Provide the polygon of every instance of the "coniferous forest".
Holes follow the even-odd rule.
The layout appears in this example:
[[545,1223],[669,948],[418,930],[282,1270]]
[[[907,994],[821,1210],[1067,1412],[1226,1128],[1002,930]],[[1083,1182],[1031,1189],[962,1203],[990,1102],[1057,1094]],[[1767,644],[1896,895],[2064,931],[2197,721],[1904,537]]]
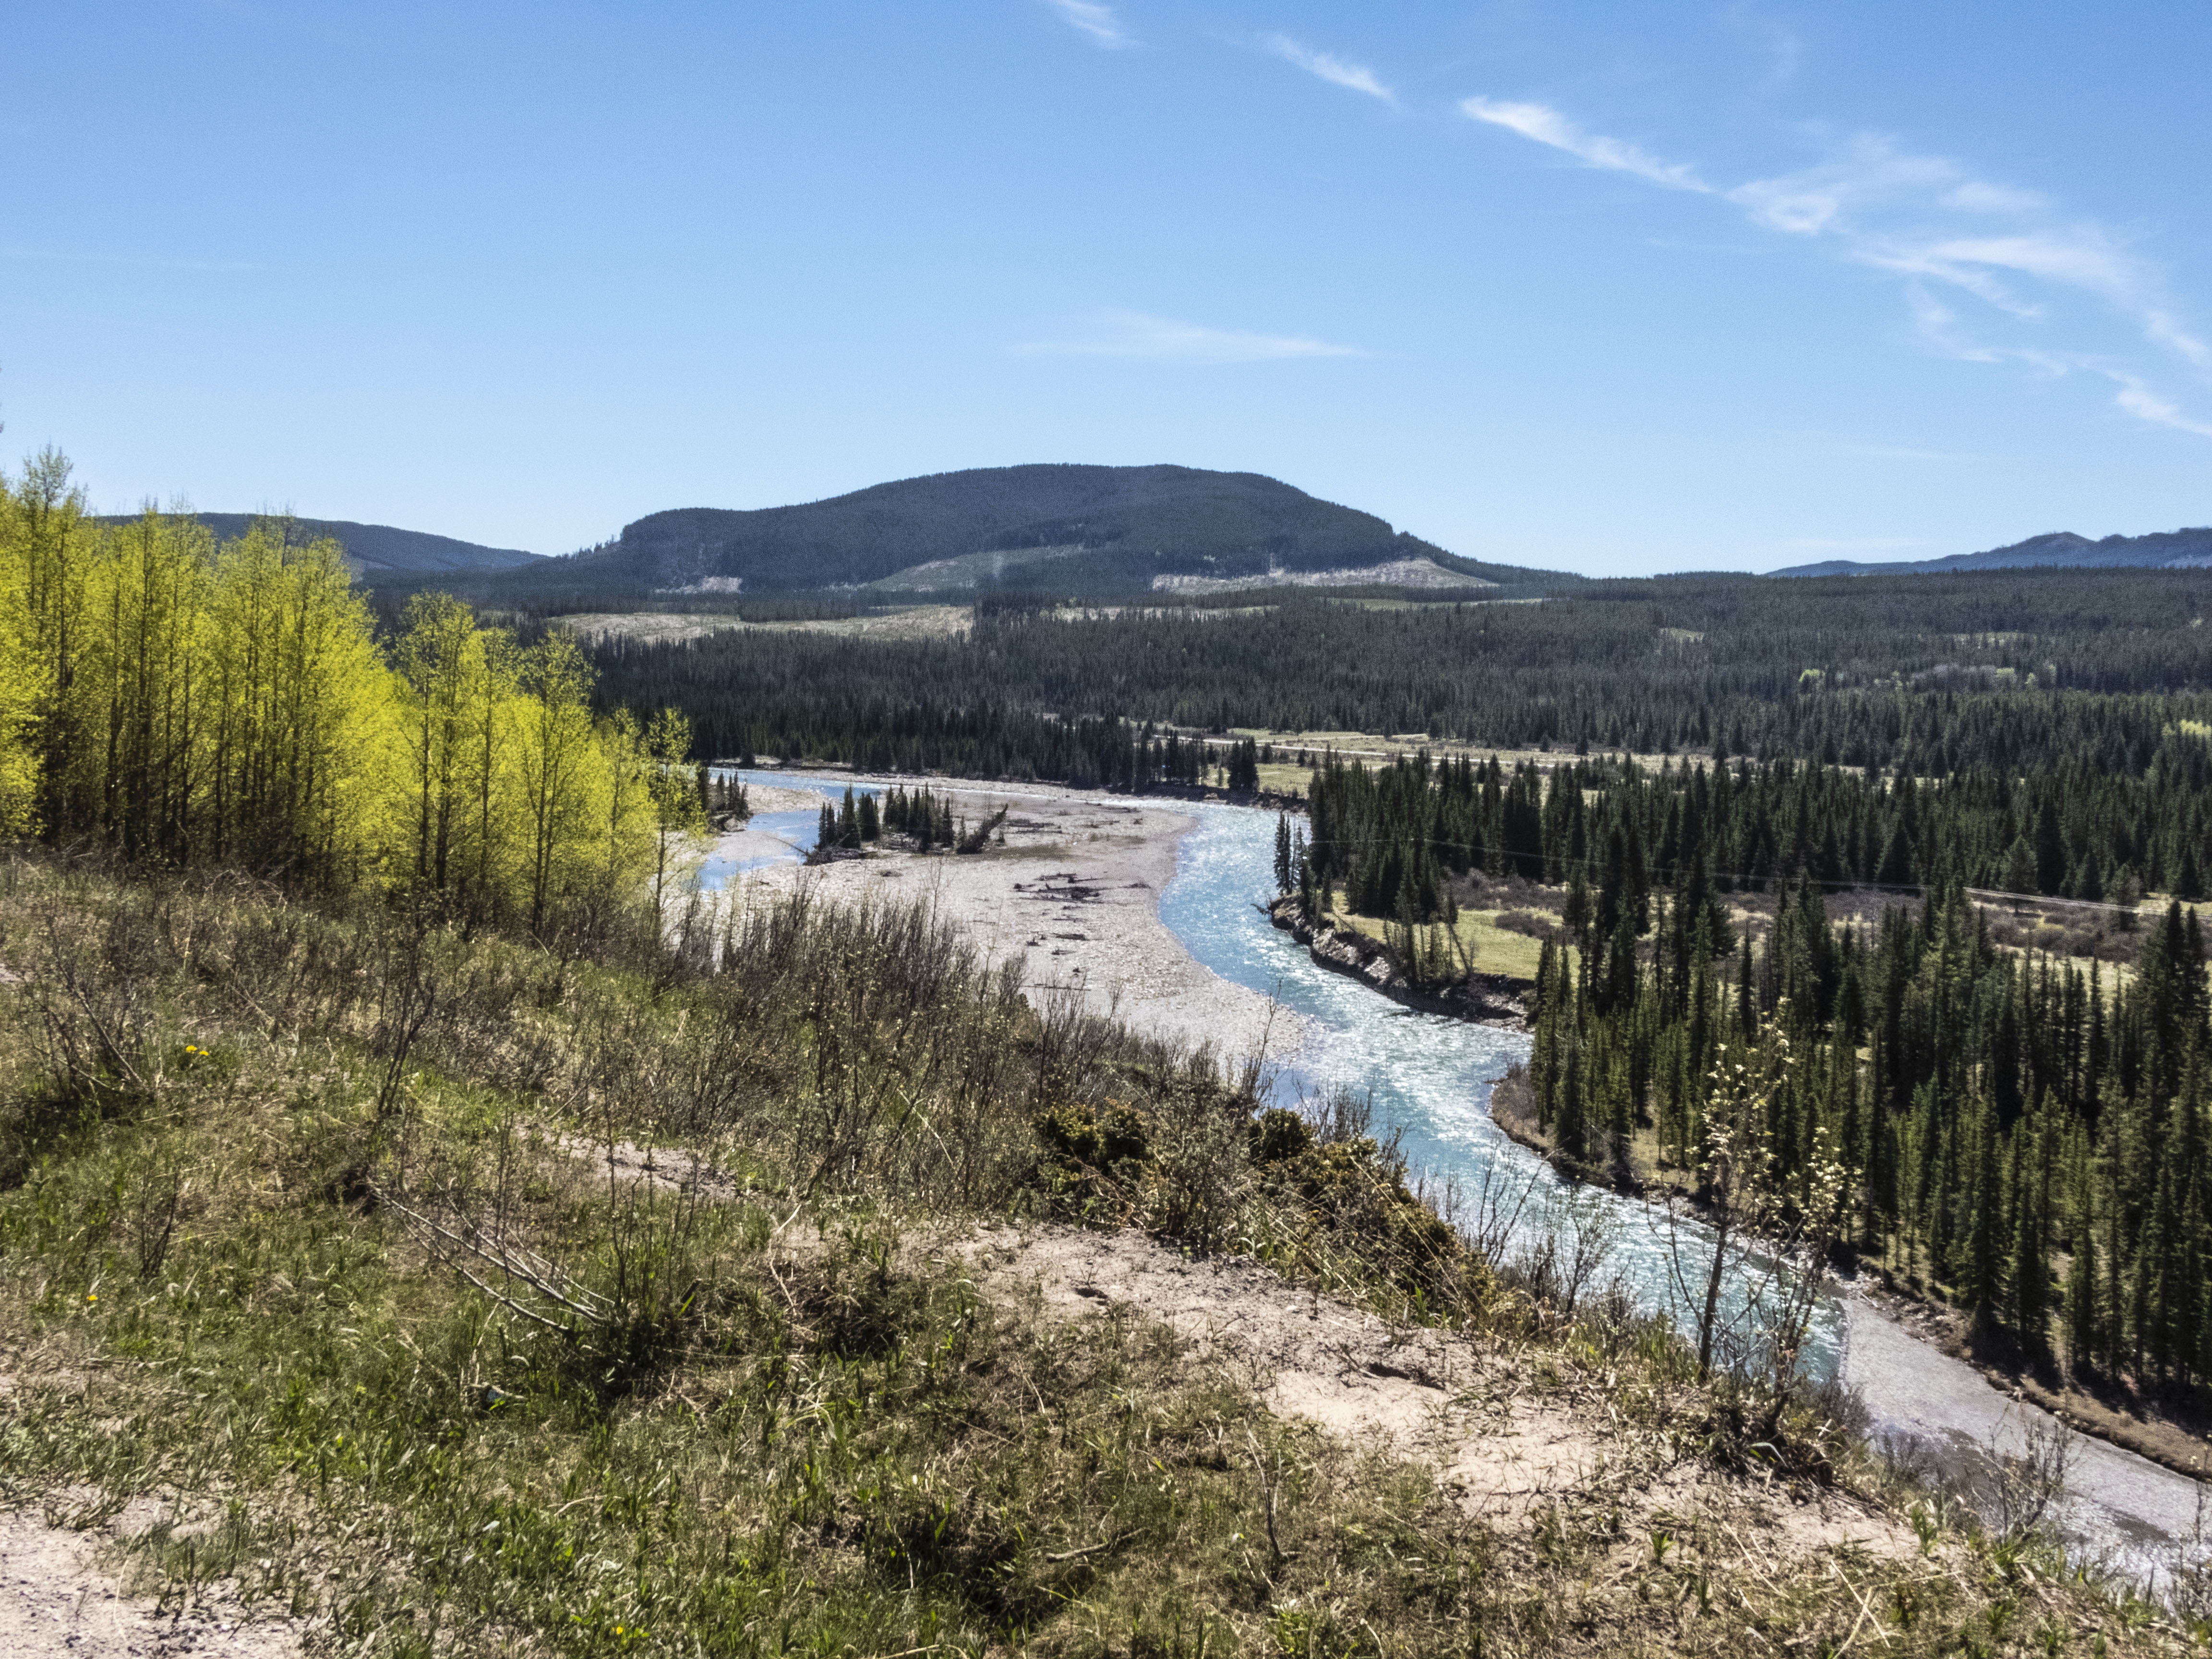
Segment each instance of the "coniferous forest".
[[[1450,957],[1420,939],[1449,929],[1471,882],[1514,880],[1550,895],[1560,924],[1542,957],[1532,1081],[1540,1120],[1572,1162],[1627,1175],[1634,1142],[1666,1177],[1694,1188],[1705,1152],[1703,1109],[1724,1054],[1788,1054],[1769,1091],[1769,1147],[1785,1183],[1836,1160],[1853,1182],[1843,1247],[1969,1310],[1984,1352],[2161,1386],[2212,1378],[2212,1170],[2205,1121],[2212,1039],[2197,905],[2212,881],[2212,577],[2133,569],[1788,580],[1716,577],[1593,584],[1537,604],[1364,605],[1289,592],[1261,603],[1101,612],[1005,604],[980,607],[965,638],[888,645],[768,630],[601,653],[609,693],[684,708],[710,748],[1128,788],[1191,779],[1193,738],[1243,731],[1423,733],[1458,752],[1370,767],[1324,754],[1308,782],[1309,836],[1285,886],[1396,926],[1415,974]],[[2007,896],[2074,927],[2008,925]],[[1469,750],[1524,750],[1512,765]]]
[[611,702],[685,708],[704,747],[718,757],[761,754],[1097,783],[1112,781],[1124,736],[1085,729],[1085,720],[1185,728],[1414,733],[1486,746],[1788,757],[1937,776],[1979,767],[2142,774],[2176,722],[2212,719],[2212,573],[2130,569],[1791,580],[1719,577],[1593,583],[1540,604],[1358,602],[1292,591],[1230,603],[1093,610],[997,602],[976,606],[972,629],[957,638],[897,641],[756,628],[667,646],[613,640],[597,651]]
[[[2208,766],[2203,739],[2177,732],[2140,777],[2075,771],[2011,778],[1989,772],[1929,781],[1800,763],[1573,762],[1543,777],[1534,765],[1405,763],[1378,771],[1334,763],[1316,773],[1303,887],[1335,886],[1352,910],[1440,925],[1469,872],[1563,888],[1565,940],[1544,946],[1531,1079],[1540,1121],[1577,1164],[1622,1169],[1639,1134],[1664,1169],[1695,1175],[1703,1157],[1704,1109],[1726,1054],[1751,1054],[1777,1034],[1790,1060],[1771,1079],[1766,1137],[1782,1180],[1803,1184],[1828,1159],[1852,1173],[1856,1194],[1844,1242],[1970,1309],[1983,1339],[2030,1363],[2063,1355],[2073,1369],[2194,1384],[2212,1375],[2205,1266],[2212,1170],[2205,1149],[2209,1002],[2200,921]],[[2112,962],[1998,942],[1990,924],[2008,895],[2061,897],[2128,947]]]

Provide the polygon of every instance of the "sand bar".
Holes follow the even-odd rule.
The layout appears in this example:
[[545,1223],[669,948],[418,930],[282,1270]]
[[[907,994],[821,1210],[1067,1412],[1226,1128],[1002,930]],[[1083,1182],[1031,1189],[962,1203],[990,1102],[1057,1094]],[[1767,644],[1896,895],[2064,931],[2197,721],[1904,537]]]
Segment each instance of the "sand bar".
[[[786,890],[802,881],[831,898],[902,897],[928,902],[994,962],[1018,961],[1032,994],[1060,993],[1149,1034],[1194,1046],[1208,1042],[1226,1056],[1253,1053],[1264,1042],[1270,1060],[1289,1059],[1304,1039],[1304,1021],[1258,993],[1223,979],[1198,962],[1159,918],[1159,897],[1175,873],[1177,845],[1196,820],[1167,804],[1046,786],[999,787],[927,780],[855,777],[854,783],[920,787],[954,796],[955,811],[978,823],[1005,805],[1004,842],[977,855],[884,852],[808,869],[786,863],[746,872],[735,885],[732,902]],[[818,806],[819,793],[748,784],[754,813]],[[746,861],[773,851],[763,832],[749,830],[718,841],[714,856]]]

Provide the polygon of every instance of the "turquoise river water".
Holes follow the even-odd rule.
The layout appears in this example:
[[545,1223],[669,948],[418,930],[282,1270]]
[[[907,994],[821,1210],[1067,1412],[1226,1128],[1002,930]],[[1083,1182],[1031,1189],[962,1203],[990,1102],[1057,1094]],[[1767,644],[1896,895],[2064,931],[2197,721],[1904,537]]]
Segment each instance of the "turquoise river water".
[[[1375,1131],[1397,1134],[1417,1173],[1434,1192],[1455,1188],[1463,1206],[1501,1204],[1519,1212],[1522,1244],[1541,1229],[1562,1235],[1595,1228],[1611,1239],[1601,1280],[1618,1274],[1638,1305],[1672,1310],[1669,1228],[1648,1205],[1565,1181],[1498,1129],[1487,1111],[1490,1088],[1512,1062],[1528,1056],[1528,1036],[1401,1008],[1359,982],[1314,963],[1303,945],[1273,926],[1259,905],[1273,890],[1273,814],[1213,803],[1174,803],[1197,823],[1179,845],[1176,873],[1161,897],[1160,918],[1197,960],[1221,977],[1270,997],[1305,1022],[1306,1042],[1276,1079],[1276,1097],[1291,1105],[1345,1087],[1370,1099]],[[702,875],[707,886],[720,886],[745,868],[799,859],[814,843],[819,809],[756,815],[748,827],[787,842],[789,851],[711,862]],[[1844,1322],[1838,1304],[1821,1309],[1805,1358],[1816,1376],[1832,1375],[1841,1358]],[[775,772],[739,772],[746,782],[820,790],[828,799],[840,799],[849,781]],[[1697,1284],[1700,1261],[1709,1261],[1702,1229],[1688,1225],[1679,1238],[1686,1271]]]

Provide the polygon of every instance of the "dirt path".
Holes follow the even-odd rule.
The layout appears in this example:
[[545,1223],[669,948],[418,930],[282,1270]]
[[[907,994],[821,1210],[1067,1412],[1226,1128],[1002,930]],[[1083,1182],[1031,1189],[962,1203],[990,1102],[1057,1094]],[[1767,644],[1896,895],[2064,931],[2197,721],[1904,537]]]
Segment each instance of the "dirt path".
[[291,1659],[301,1651],[296,1632],[289,1624],[247,1619],[232,1599],[219,1592],[174,1613],[161,1612],[150,1601],[125,1594],[112,1555],[113,1529],[76,1530],[33,1512],[0,1513],[0,1654],[13,1659],[160,1659],[190,1654],[216,1659]]

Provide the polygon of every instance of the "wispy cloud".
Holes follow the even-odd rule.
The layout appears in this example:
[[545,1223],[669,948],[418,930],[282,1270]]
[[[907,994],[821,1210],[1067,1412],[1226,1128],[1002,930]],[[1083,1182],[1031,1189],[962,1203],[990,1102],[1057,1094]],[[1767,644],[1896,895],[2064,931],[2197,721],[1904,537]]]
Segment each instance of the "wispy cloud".
[[2203,371],[2212,372],[2212,350],[2202,339],[2185,331],[2162,306],[2154,305],[2143,309],[2142,319],[2146,337],[2154,343],[2161,345]]
[[1365,355],[1358,349],[1304,337],[1215,329],[1137,313],[1113,312],[1100,318],[1098,329],[1087,338],[1072,341],[1037,343],[1018,348],[1024,355],[1127,357],[1214,363],[1233,363],[1300,359],[1352,357]]
[[[1781,235],[1823,242],[1846,260],[1903,278],[1918,334],[1929,349],[1966,361],[2015,365],[2053,378],[2086,372],[2115,386],[2114,404],[2138,420],[2212,437],[2212,429],[2153,386],[2148,375],[2103,353],[2057,343],[2071,319],[2068,304],[2087,296],[2129,324],[2143,343],[2212,379],[2212,347],[2177,319],[2159,270],[2123,240],[2094,222],[2068,216],[2043,194],[1978,177],[1954,159],[1912,154],[1879,135],[1855,136],[1819,165],[1719,189],[1705,183],[1689,165],[1662,161],[1631,143],[1589,132],[1549,106],[1471,98],[1461,105],[1467,116],[1571,154],[1591,166],[1632,174],[1663,187],[1717,196],[1738,207],[1755,226]],[[1983,327],[1971,326],[1935,295],[1945,288],[1982,302]]]
[[1326,82],[1395,105],[1395,95],[1370,69],[1310,48],[1291,38],[1279,34],[1270,37],[1266,43],[1268,51]]
[[2212,424],[2189,417],[2180,406],[2164,395],[2154,391],[2138,377],[2118,369],[2100,367],[2095,369],[2118,387],[2113,400],[2118,407],[2140,419],[2207,438],[2212,438]]
[[1535,142],[1565,151],[1594,167],[1629,173],[1664,187],[1710,194],[1711,191],[1687,166],[1662,161],[1631,143],[1583,131],[1554,109],[1542,104],[1503,101],[1476,96],[1463,100],[1460,109],[1470,118],[1507,129]]
[[1113,49],[1134,45],[1133,38],[1127,33],[1112,8],[1097,0],[1044,0],[1047,4],[1065,21],[1102,46]]

